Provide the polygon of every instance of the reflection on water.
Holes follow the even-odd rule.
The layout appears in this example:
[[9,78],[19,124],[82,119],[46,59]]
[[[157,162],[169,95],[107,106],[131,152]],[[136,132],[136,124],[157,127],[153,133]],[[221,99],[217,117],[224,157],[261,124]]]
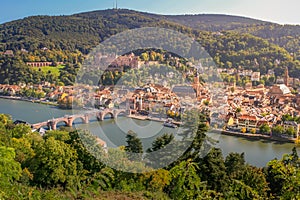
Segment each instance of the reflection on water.
[[88,124],[81,124],[75,127],[82,129],[89,130],[95,135],[99,137],[106,142],[109,147],[126,146],[126,135],[130,129],[131,130],[134,131],[142,141],[144,149],[151,147],[152,142],[158,137],[166,133],[172,133],[176,134],[178,129],[173,129],[165,127],[161,123],[157,122],[144,121],[132,119],[124,117],[119,117],[116,121],[113,119],[108,119],[104,121],[99,122],[95,122]]
[[[143,142],[144,150],[150,147],[153,140],[157,137],[165,133],[176,133],[177,129],[174,129],[163,127],[161,123],[157,122],[135,120],[124,117],[121,117],[116,120],[108,119],[99,123],[95,117],[91,119],[92,123],[88,124],[82,124],[80,119],[75,121],[77,128],[87,129],[97,136],[106,141],[108,146],[113,147],[124,145],[126,145],[126,135],[129,130],[136,132]],[[295,145],[288,143],[283,144],[274,142],[261,140],[259,141],[243,138],[224,135],[220,135],[216,133],[209,133],[209,136],[218,140],[220,142],[215,146],[222,149],[224,155],[226,156],[230,152],[236,152],[240,153],[245,152],[245,157],[247,162],[260,167],[265,166],[268,161],[275,158],[281,158],[283,154],[290,153]],[[16,101],[12,100],[0,99],[0,113],[4,113],[12,115],[13,119],[25,120],[30,123],[34,123],[48,120],[54,118],[72,114],[72,111],[62,110],[49,106],[27,102]],[[298,146],[298,152],[300,152]]]
[[[216,144],[216,147],[221,148],[224,156],[228,155],[231,152],[236,152],[241,153],[245,152],[245,157],[247,162],[253,165],[260,167],[266,166],[267,162],[275,158],[281,159],[282,155],[287,153],[291,153],[292,149],[295,145],[291,143],[280,143],[273,141],[261,140],[257,140],[245,138],[229,136],[225,135],[220,135],[216,133],[209,133],[210,137],[218,139],[218,144]],[[300,149],[298,146],[298,153],[300,153]]]

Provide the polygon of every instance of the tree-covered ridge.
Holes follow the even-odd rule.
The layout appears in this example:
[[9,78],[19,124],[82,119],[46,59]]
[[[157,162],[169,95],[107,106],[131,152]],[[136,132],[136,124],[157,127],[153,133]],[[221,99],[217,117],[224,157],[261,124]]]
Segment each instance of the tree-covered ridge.
[[101,42],[113,35],[129,29],[139,28],[145,26],[162,26],[180,28],[180,25],[175,25],[172,23],[145,16],[138,12],[126,10],[105,10],[78,14],[69,16],[39,16],[29,17],[0,25],[0,34],[1,48],[4,49],[20,50],[22,48],[32,51],[45,47],[49,49],[66,50],[74,51],[79,50],[86,55],[92,47],[93,48]]
[[165,15],[164,17],[168,20],[181,24],[183,24],[192,28],[195,29],[207,31],[214,31],[212,32],[221,31],[232,30],[237,28],[246,27],[253,25],[261,25],[272,24],[269,22],[263,21],[244,17],[234,16],[229,15],[211,14],[201,14],[197,15]]
[[284,65],[290,69],[292,77],[299,78],[299,69],[300,63],[286,50],[264,39],[248,34],[241,34],[233,32],[223,32],[222,34],[214,35],[200,35],[198,40],[205,48],[214,59],[218,67],[227,68],[236,68],[240,66],[244,69],[250,69],[254,71],[258,71],[262,74],[266,74],[269,69],[273,69],[276,76],[281,76],[284,71]]
[[241,28],[242,27],[232,30],[235,32],[243,33],[247,33],[266,39],[270,42],[284,48],[290,53],[292,54],[295,59],[300,60],[300,27],[298,24],[297,26],[289,25],[270,24],[268,25],[255,25],[247,27]]
[[[252,27],[277,27],[277,25],[245,18],[237,18],[228,16],[223,19],[226,23],[222,24],[234,24],[240,21],[241,25],[237,25],[241,30],[217,33],[193,29],[187,26],[188,23],[182,25],[174,22],[168,21],[168,16],[163,16],[122,9],[114,9],[110,10],[98,11],[77,14],[68,16],[41,16],[29,17],[0,25],[0,53],[10,49],[14,51],[15,57],[11,58],[0,54],[1,76],[0,82],[13,84],[22,81],[35,83],[39,81],[27,77],[19,78],[15,75],[20,73],[25,74],[30,71],[24,62],[37,62],[41,61],[56,62],[63,62],[68,63],[73,66],[82,64],[86,54],[88,53],[101,42],[116,34],[126,30],[144,27],[157,27],[175,30],[194,38],[201,44],[214,60],[218,67],[233,68],[240,66],[243,68],[259,71],[264,74],[270,69],[275,69],[276,76],[281,76],[286,66],[288,67],[293,77],[299,77],[299,64],[297,57],[289,54],[292,50],[296,52],[299,45],[296,40],[289,40],[289,37],[283,35],[284,27],[279,35],[284,38],[282,44],[283,48],[273,44],[276,41],[269,38],[264,39],[257,37],[247,33],[239,33],[239,31],[244,32]],[[60,77],[45,78],[47,74],[37,79],[41,80],[46,80],[52,83],[57,82],[61,82],[67,85],[74,83],[75,70],[72,71],[72,77],[66,78],[69,80],[61,80]],[[204,24],[218,24],[222,26],[221,16],[195,16],[197,17],[204,17]],[[290,26],[287,34],[296,35],[297,31],[294,31],[295,26]],[[180,18],[192,19],[194,16],[185,16]],[[62,70],[63,74],[66,74],[66,70]],[[182,49],[186,48],[183,44]]]
[[267,22],[243,17],[235,16],[222,15],[208,14],[203,14],[201,15],[185,15],[163,16],[168,20],[199,30],[204,31],[220,32],[225,31],[231,31],[237,33],[247,33],[259,37],[266,39],[271,43],[278,45],[286,49],[289,53],[293,53],[296,59],[300,59],[300,25],[283,25],[275,23]]

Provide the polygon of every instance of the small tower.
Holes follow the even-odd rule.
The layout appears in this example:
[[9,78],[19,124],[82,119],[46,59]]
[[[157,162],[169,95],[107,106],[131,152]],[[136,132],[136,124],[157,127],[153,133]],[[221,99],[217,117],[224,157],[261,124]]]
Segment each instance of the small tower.
[[287,87],[289,84],[289,76],[288,67],[286,67],[284,75],[284,83]]
[[196,97],[202,96],[201,95],[201,85],[199,79],[199,73],[197,72],[195,77],[194,78],[193,85],[192,85],[194,89],[196,92]]

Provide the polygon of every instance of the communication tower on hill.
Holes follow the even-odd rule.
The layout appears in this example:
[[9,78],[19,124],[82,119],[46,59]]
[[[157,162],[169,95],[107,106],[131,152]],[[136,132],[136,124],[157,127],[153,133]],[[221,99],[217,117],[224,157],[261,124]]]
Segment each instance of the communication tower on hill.
[[114,0],[116,1],[113,1],[113,9],[118,9],[118,0]]

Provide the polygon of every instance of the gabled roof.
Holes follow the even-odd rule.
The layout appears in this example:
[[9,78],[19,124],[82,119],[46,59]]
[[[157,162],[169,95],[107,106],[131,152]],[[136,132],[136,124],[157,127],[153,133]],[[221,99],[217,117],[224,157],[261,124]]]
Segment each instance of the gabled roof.
[[257,117],[256,116],[248,115],[242,115],[237,119],[244,120],[257,121]]

